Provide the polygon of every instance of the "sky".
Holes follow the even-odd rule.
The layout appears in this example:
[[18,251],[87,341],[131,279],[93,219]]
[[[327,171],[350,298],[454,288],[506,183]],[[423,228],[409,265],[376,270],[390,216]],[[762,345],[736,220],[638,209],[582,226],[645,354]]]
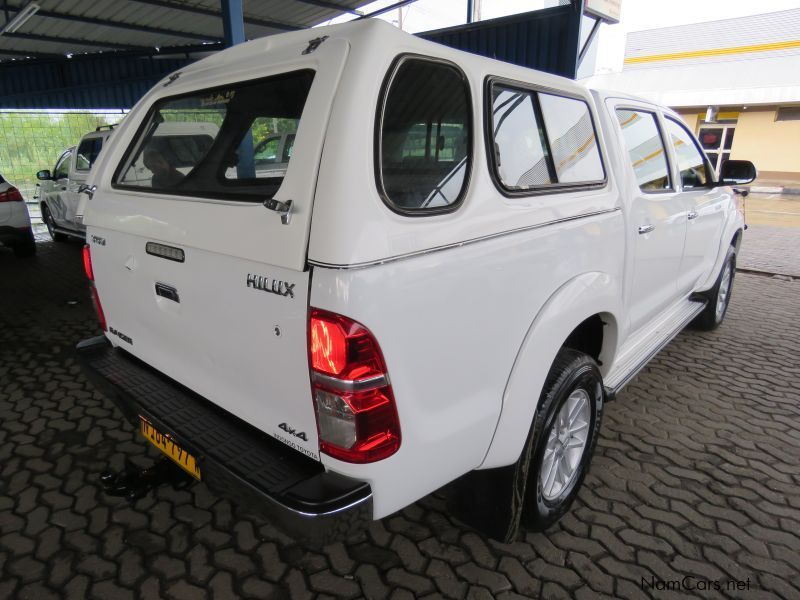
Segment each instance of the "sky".
[[[595,71],[599,73],[618,71],[622,69],[627,32],[758,14],[800,8],[800,0],[705,0],[670,0],[659,2],[652,0],[621,0],[621,22],[614,25],[602,24],[597,42],[598,47]],[[418,0],[412,4],[402,9],[403,30],[413,33],[462,24],[466,21],[467,0]],[[474,0],[481,6],[481,20],[489,19],[554,5],[556,0]],[[379,0],[362,8],[366,13],[393,4],[397,0]],[[399,10],[394,10],[378,17],[397,25],[399,20]],[[331,22],[347,21],[348,17],[335,19]]]

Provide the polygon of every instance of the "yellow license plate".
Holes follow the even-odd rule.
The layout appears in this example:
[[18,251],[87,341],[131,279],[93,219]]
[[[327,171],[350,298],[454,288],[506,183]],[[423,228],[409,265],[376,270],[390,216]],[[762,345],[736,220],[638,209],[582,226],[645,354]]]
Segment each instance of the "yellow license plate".
[[179,446],[169,435],[162,433],[155,428],[152,424],[142,417],[140,417],[140,431],[145,438],[163,453],[177,464],[194,478],[201,481],[201,473],[195,457]]

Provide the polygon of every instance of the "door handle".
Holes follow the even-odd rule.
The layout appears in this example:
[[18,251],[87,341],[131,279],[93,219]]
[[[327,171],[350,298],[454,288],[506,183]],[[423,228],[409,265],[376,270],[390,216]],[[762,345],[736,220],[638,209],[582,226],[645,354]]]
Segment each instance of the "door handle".
[[93,185],[81,184],[76,191],[80,194],[81,193],[88,195],[89,200],[93,199],[94,193],[96,192],[97,186]]
[[646,234],[652,232],[655,228],[655,226],[651,224],[647,224],[649,225],[645,225],[639,226],[638,231],[639,234]]
[[696,211],[692,210],[688,212],[687,217],[688,220],[692,220],[698,217],[698,213]]
[[160,282],[155,282],[155,291],[157,295],[173,301],[177,303],[180,303],[179,295],[177,289],[171,286],[164,284]]

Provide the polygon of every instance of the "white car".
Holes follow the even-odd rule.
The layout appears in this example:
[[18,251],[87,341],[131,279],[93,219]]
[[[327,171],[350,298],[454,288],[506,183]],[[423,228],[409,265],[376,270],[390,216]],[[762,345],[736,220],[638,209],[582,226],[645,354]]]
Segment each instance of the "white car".
[[35,241],[28,210],[20,191],[8,182],[0,174],[0,245],[11,247],[17,257],[26,257],[34,255],[36,251]]
[[42,219],[46,225],[50,236],[55,241],[64,241],[70,237],[84,238],[85,234],[85,227],[79,212],[79,207],[82,195],[81,191],[108,138],[113,132],[114,125],[97,127],[97,129],[84,135],[76,146],[66,149],[58,158],[52,172],[46,169],[36,173],[39,184],[38,200],[40,204]]
[[[544,529],[565,513],[578,492],[597,440],[604,404],[688,323],[710,330],[720,324],[728,306],[744,218],[730,185],[752,181],[756,169],[748,161],[728,161],[718,182],[694,137],[673,111],[636,98],[588,89],[569,80],[451,49],[416,38],[377,20],[277,35],[236,46],[186,67],[154,87],[126,117],[93,172],[94,197],[88,201],[85,260],[104,334],[78,344],[83,367],[151,441],[193,476],[222,493],[273,512],[277,522],[301,536],[344,531],[362,518],[381,519],[453,481],[452,511],[498,540],[512,540],[521,522],[531,529]],[[158,150],[157,130],[162,122],[216,122],[212,142],[180,169],[157,161],[158,176],[141,178],[136,168]],[[285,173],[258,173],[249,148],[256,131],[275,131],[297,131]]]

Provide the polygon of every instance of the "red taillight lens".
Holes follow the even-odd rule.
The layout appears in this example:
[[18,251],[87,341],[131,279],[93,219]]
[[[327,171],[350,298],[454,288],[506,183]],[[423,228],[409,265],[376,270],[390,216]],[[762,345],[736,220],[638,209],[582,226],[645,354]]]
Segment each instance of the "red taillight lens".
[[17,188],[12,187],[4,192],[0,192],[0,202],[4,202],[23,201],[23,197]]
[[100,300],[95,286],[90,284],[90,290],[93,302],[97,315],[99,323],[103,331],[107,331],[107,326],[106,321]]
[[367,328],[349,318],[312,308],[309,325],[309,358],[321,451],[341,460],[356,463],[374,462],[394,454],[400,446],[400,427],[393,394],[384,360],[377,341]]
[[312,368],[320,372],[337,375],[343,371],[347,363],[347,335],[340,325],[336,320],[317,317],[312,317],[310,324],[310,341],[311,363]]
[[90,247],[87,243],[86,245],[84,245],[82,254],[85,273],[88,279],[93,282],[94,280],[91,257]]
[[90,291],[92,299],[97,315],[99,323],[104,331],[107,331],[107,324],[97,290],[94,283],[94,278],[90,247],[87,243],[83,248],[82,256],[85,273],[90,282]]

